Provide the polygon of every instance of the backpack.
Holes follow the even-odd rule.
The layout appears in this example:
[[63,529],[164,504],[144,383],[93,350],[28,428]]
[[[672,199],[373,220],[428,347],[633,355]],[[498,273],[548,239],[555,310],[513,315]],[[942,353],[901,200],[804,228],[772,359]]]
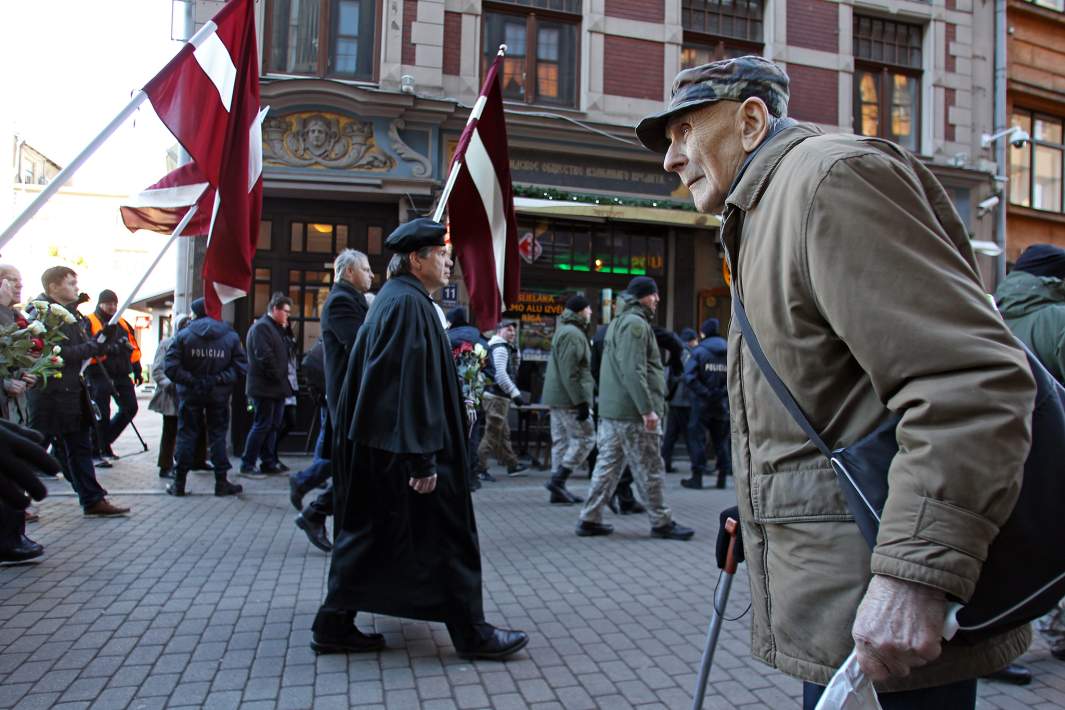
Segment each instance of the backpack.
[[312,347],[305,354],[301,362],[301,366],[309,385],[324,395],[326,390],[325,381],[324,345],[320,337]]

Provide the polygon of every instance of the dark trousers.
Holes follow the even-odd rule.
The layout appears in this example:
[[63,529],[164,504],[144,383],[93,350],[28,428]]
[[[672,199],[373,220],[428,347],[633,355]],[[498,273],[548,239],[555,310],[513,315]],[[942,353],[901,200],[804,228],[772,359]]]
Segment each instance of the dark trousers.
[[326,434],[328,411],[327,407],[323,406],[320,409],[320,428],[314,451],[314,457],[311,464],[306,468],[291,475],[298,487],[305,492],[313,489],[330,479],[332,474],[329,460],[324,457],[325,438]]
[[[97,370],[95,374],[90,375],[90,386],[93,399],[102,416],[97,428],[98,436],[98,447],[97,454],[109,452],[113,443],[134,418],[139,409],[134,385],[129,376],[120,376],[112,380],[101,370]],[[118,405],[116,413],[112,416],[110,405],[112,396]]]
[[706,419],[703,424],[709,433],[712,444],[714,448],[719,481],[723,481],[725,477],[732,474],[731,455],[730,421],[726,419]]
[[264,465],[272,465],[277,463],[276,459],[271,458],[276,451],[276,439],[283,421],[285,405],[283,399],[263,398],[252,398],[254,414],[253,422],[246,439],[242,460],[242,466],[253,469],[260,457]]
[[186,398],[179,403],[179,423],[177,439],[176,470],[187,473],[192,467],[195,459],[202,428],[206,423],[211,462],[216,475],[223,475],[231,468],[226,449],[226,437],[229,421],[229,398],[225,397],[198,400]]
[[13,549],[19,546],[25,531],[25,516],[24,511],[12,507],[0,501],[0,551]]
[[[883,710],[970,710],[976,707],[977,679],[972,679],[941,686],[910,691],[878,694],[878,698]],[[806,682],[803,686],[803,710],[813,710],[824,691],[824,686]]]
[[106,497],[107,492],[97,480],[92,459],[92,445],[90,429],[86,428],[80,431],[51,435],[45,445],[51,444],[55,455],[61,465],[64,476],[70,483],[78,497],[82,508],[88,508]]
[[677,407],[671,406],[668,413],[665,433],[663,438],[661,454],[667,468],[671,468],[673,451],[678,439],[683,436],[690,456],[694,459],[694,455],[691,451],[692,447],[688,433],[690,407]]
[[[296,428],[296,405],[284,405],[281,420],[272,443],[269,460],[275,462],[279,462],[279,450],[285,436]],[[261,458],[265,461],[269,459],[264,454]]]
[[157,462],[159,469],[166,470],[173,468],[177,437],[179,417],[175,416],[163,415],[163,424],[159,446],[159,452]]

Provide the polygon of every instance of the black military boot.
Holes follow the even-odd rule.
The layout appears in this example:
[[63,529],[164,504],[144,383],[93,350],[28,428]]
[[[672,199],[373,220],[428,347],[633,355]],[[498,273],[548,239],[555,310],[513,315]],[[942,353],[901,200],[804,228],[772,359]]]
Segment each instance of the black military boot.
[[243,488],[241,485],[232,483],[227,479],[226,471],[215,471],[215,487],[214,496],[221,497],[242,494]]
[[181,470],[175,470],[173,477],[173,481],[167,485],[166,490],[167,494],[177,497],[183,497],[187,494],[185,489],[186,485],[187,471]]
[[692,469],[691,476],[690,478],[681,480],[680,482],[683,487],[690,489],[699,490],[703,489],[703,479],[704,471],[701,469]]
[[566,489],[566,482],[573,470],[561,465],[552,475],[551,479],[545,484],[545,488],[551,492],[549,502],[553,504],[571,504],[582,503],[583,499],[573,494]]

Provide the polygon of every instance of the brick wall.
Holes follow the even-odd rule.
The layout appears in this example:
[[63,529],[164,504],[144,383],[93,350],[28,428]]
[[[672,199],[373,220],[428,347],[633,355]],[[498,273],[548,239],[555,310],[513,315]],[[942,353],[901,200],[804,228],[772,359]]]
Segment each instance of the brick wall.
[[450,75],[461,75],[461,50],[462,14],[455,12],[444,12],[443,58],[443,73]]
[[790,88],[789,115],[798,120],[815,122],[835,126],[838,122],[838,71],[788,63],[787,70],[791,81]]
[[945,71],[953,74],[956,70],[956,59],[950,50],[950,46],[956,39],[956,25],[948,22],[945,26]]
[[[790,45],[836,53],[840,52],[838,37],[838,4],[824,0],[787,0],[787,38]],[[851,47],[841,50],[850,54]]]
[[611,35],[606,35],[604,45],[604,94],[656,100],[662,100],[664,96],[664,47],[662,43]]
[[946,88],[944,102],[944,139],[948,142],[954,142],[956,139],[955,126],[950,120],[949,116],[951,107],[955,105],[956,97],[956,89]]
[[664,18],[664,8],[665,0],[605,0],[605,15],[622,18],[652,22],[662,22]]
[[403,64],[412,65],[416,64],[416,48],[412,41],[411,32],[412,24],[417,18],[417,0],[404,0],[403,8],[402,29],[402,55],[401,60]]

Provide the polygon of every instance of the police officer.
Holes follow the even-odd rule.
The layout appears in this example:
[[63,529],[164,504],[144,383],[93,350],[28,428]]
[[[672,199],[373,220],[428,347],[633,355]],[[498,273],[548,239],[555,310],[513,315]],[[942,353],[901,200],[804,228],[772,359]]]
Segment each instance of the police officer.
[[207,316],[204,298],[199,298],[191,304],[194,320],[175,336],[168,349],[165,361],[165,373],[177,386],[179,401],[179,422],[174,480],[167,487],[167,494],[179,497],[184,496],[187,474],[192,465],[200,429],[206,417],[210,453],[215,475],[215,496],[237,495],[243,491],[242,486],[231,483],[226,477],[230,466],[225,439],[228,428],[230,394],[237,379],[247,371],[247,359],[238,335],[229,324]]
[[726,364],[727,342],[719,334],[719,320],[710,317],[701,326],[702,340],[693,350],[685,366],[685,383],[688,388],[692,408],[689,432],[689,444],[692,472],[691,478],[680,481],[682,486],[693,489],[701,489],[703,476],[708,468],[703,429],[709,432],[716,456],[717,476],[716,488],[724,489],[726,478],[731,472],[730,428],[727,389],[727,369]]

